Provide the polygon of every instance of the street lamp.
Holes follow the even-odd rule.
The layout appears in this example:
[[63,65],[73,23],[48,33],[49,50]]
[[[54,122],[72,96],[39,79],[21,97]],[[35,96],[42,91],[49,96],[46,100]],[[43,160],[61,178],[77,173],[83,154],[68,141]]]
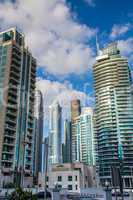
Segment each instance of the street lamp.
[[106,194],[106,198],[107,200],[111,200],[112,199],[112,195],[111,190],[109,187],[110,183],[106,180],[105,185],[106,189],[105,187]]

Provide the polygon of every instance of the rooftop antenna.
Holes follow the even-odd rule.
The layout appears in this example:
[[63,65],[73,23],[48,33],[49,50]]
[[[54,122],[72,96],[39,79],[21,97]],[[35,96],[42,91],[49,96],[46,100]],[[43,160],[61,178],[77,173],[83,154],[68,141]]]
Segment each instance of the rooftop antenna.
[[96,33],[96,43],[97,55],[101,54],[100,53],[100,49],[98,41],[98,37]]

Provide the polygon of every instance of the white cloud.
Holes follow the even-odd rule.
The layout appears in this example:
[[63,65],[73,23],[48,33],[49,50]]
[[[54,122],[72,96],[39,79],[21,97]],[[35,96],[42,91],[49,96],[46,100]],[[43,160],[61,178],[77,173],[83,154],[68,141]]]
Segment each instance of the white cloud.
[[122,54],[123,55],[127,57],[128,57],[129,61],[133,61],[133,38],[129,38],[125,40],[119,40],[118,43],[118,47],[120,50]]
[[114,24],[112,28],[112,30],[110,34],[110,38],[113,39],[114,39],[126,33],[130,30],[131,26],[131,25],[132,24],[128,23],[123,25]]
[[92,49],[86,42],[94,36],[95,30],[88,27],[86,25],[80,24],[76,21],[72,15],[71,11],[67,4],[65,0],[52,0],[48,1],[42,0],[17,0],[14,4],[8,1],[5,3],[0,2],[0,27],[4,28],[15,25],[21,28],[25,32],[27,42],[35,56],[36,56],[38,60],[38,64],[45,67],[48,72],[55,74],[66,74],[74,72],[75,73],[81,73],[87,70],[88,67],[92,65],[93,59],[94,54]]
[[88,4],[90,6],[95,6],[94,0],[84,0],[84,2]]

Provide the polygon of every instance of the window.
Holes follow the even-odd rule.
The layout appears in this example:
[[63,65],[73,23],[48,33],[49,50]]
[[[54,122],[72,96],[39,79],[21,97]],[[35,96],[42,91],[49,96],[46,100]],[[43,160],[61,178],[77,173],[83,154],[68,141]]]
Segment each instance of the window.
[[72,188],[73,190],[72,185],[68,185],[68,190],[72,190]]
[[47,175],[46,179],[47,183],[49,181],[49,177]]
[[68,176],[68,181],[72,181],[72,176]]
[[77,181],[77,176],[75,176],[75,181]]
[[62,189],[62,185],[59,184],[58,187],[58,189]]
[[78,190],[78,185],[75,185],[75,190]]
[[3,47],[3,55],[6,55],[7,53],[7,46]]
[[130,179],[129,178],[125,178],[125,185],[126,187],[130,187]]
[[87,175],[85,178],[86,182],[88,179]]
[[6,60],[7,62],[6,56],[3,56],[2,59],[2,65],[6,65]]
[[58,181],[61,182],[62,180],[62,176],[58,176]]
[[48,184],[47,186],[46,184],[46,188],[49,188]]

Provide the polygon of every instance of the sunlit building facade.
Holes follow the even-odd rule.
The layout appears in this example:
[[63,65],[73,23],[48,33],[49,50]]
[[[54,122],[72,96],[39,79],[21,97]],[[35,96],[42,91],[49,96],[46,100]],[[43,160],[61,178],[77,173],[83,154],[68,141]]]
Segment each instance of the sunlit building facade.
[[78,159],[76,157],[77,155],[76,156],[77,146],[77,127],[76,123],[77,121],[77,117],[80,116],[81,112],[81,104],[79,99],[74,99],[76,100],[72,100],[71,103],[71,139],[72,137],[71,144],[72,158],[72,162],[76,162],[74,161]]
[[23,183],[25,178],[33,176],[33,140],[34,118],[34,92],[35,88],[36,66],[36,61],[33,57],[31,53],[25,45],[25,39],[23,34],[19,32],[15,27],[0,33],[0,174],[1,179],[0,183],[17,181]]
[[99,172],[100,180],[102,185],[104,185],[107,180],[111,185],[111,167],[114,166],[121,167],[121,171],[123,179],[124,188],[133,187],[133,101],[131,73],[129,67],[127,59],[122,57],[116,43],[113,43],[108,46],[100,51],[96,59],[96,62],[93,67],[94,73],[95,86],[96,108],[95,110],[96,124],[98,143],[98,152]]
[[76,139],[75,157],[76,158],[72,161],[75,162],[82,162],[90,166],[94,166],[95,164],[95,153],[94,138],[93,121],[93,112],[91,108],[87,107],[85,107],[82,112],[80,116],[77,117],[75,121],[72,125],[73,130],[75,131]]

